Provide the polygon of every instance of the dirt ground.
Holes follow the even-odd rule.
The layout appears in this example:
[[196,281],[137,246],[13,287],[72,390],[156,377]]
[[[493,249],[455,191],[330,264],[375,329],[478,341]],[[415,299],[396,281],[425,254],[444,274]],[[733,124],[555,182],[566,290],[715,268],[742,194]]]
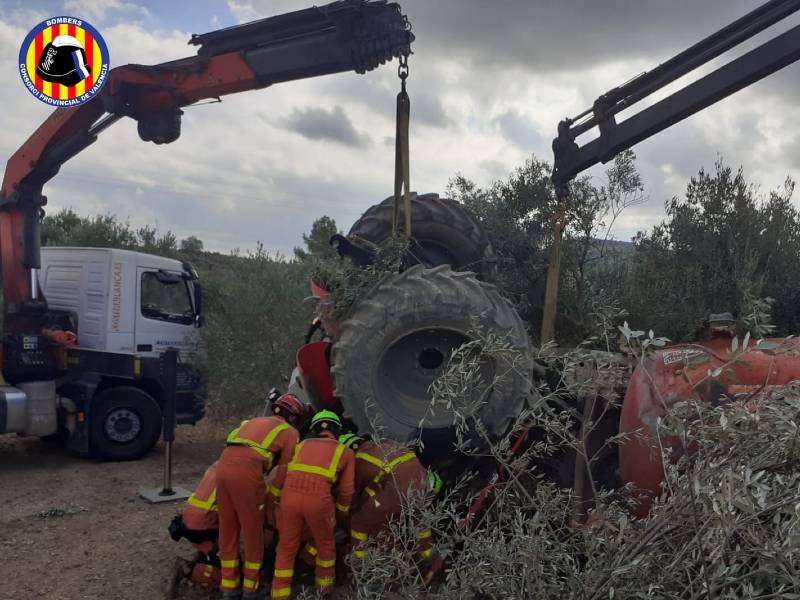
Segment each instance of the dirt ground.
[[[160,487],[162,481],[163,445],[159,444],[144,460],[122,463],[102,463],[66,452],[60,444],[9,435],[0,436],[0,567],[0,600],[43,598],[54,600],[100,599],[159,600],[163,597],[175,555],[192,556],[191,546],[184,540],[176,544],[169,538],[167,527],[180,503],[149,504],[138,497],[139,489]],[[192,489],[210,463],[219,455],[224,439],[225,427],[205,421],[195,427],[179,427],[173,448],[174,484]],[[181,598],[196,600],[209,597],[208,593],[182,588]]]

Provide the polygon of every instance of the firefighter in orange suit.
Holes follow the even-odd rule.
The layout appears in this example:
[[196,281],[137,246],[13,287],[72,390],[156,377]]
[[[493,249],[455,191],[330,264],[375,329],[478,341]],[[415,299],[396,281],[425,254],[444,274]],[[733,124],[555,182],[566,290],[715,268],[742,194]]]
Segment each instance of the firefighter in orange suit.
[[197,551],[196,560],[190,561],[180,558],[176,559],[175,570],[169,586],[167,595],[171,598],[177,597],[178,586],[183,579],[188,579],[191,583],[205,587],[220,585],[221,575],[217,544],[219,529],[216,480],[216,461],[206,471],[195,491],[189,498],[183,510],[171,523],[169,529],[172,538],[177,541],[185,537]]
[[[228,435],[225,449],[218,462],[217,479],[220,529],[219,552],[222,572],[220,586],[224,598],[253,600],[257,597],[264,550],[264,531],[267,494],[278,497],[286,475],[286,467],[293,455],[300,436],[295,426],[302,420],[306,408],[293,394],[284,394],[272,403],[272,416],[255,418],[245,421]],[[273,483],[266,489],[264,477],[274,466],[277,470]],[[240,531],[244,537],[244,563],[240,566],[239,555]]]
[[[366,554],[361,543],[387,529],[390,519],[401,513],[404,501],[411,493],[432,491],[435,495],[441,488],[441,479],[434,473],[430,473],[422,466],[413,450],[395,441],[385,440],[378,442],[366,440],[352,433],[341,436],[340,441],[355,451],[356,463],[355,489],[357,501],[350,518],[350,530],[351,544],[356,558],[363,558]],[[417,533],[420,563],[430,563],[433,551],[432,533],[429,527],[420,527]]]
[[325,595],[333,592],[335,573],[336,552],[334,530],[337,518],[345,521],[353,497],[355,469],[353,452],[337,441],[341,426],[339,416],[330,411],[321,411],[314,416],[311,423],[312,437],[299,444],[289,466],[278,513],[278,528],[279,536],[274,574],[271,593],[272,598],[286,598],[290,597],[295,560],[301,543],[304,527],[308,526],[317,552],[315,558],[315,582],[318,593]]

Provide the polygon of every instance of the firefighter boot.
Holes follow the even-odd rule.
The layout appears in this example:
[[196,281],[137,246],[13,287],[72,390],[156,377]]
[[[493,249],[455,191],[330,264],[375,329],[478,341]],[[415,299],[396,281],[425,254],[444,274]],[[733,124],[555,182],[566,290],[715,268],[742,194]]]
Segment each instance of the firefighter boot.
[[242,600],[242,594],[241,590],[237,590],[233,591],[227,591],[223,592],[222,597],[223,600]]
[[178,588],[182,580],[187,579],[191,576],[192,570],[194,566],[194,562],[184,559],[180,557],[176,557],[173,570],[167,590],[167,598],[174,599],[178,597]]

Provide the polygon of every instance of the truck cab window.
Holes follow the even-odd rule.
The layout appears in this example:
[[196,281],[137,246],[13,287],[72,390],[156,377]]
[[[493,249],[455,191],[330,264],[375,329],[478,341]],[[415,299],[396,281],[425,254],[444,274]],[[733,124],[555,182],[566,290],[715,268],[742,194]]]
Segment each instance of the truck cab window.
[[186,280],[179,276],[173,276],[155,272],[144,272],[141,279],[141,313],[146,318],[184,324],[192,324],[194,320],[194,312],[188,286]]

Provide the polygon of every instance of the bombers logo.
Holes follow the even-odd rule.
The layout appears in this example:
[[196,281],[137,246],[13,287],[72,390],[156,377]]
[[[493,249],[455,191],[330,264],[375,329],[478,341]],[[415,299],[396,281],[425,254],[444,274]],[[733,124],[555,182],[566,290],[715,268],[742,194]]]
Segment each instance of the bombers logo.
[[24,85],[37,99],[50,105],[60,107],[75,106],[89,101],[101,90],[107,79],[109,68],[109,53],[105,42],[95,28],[85,21],[71,17],[63,16],[49,19],[35,26],[25,39],[19,52],[19,69]]

